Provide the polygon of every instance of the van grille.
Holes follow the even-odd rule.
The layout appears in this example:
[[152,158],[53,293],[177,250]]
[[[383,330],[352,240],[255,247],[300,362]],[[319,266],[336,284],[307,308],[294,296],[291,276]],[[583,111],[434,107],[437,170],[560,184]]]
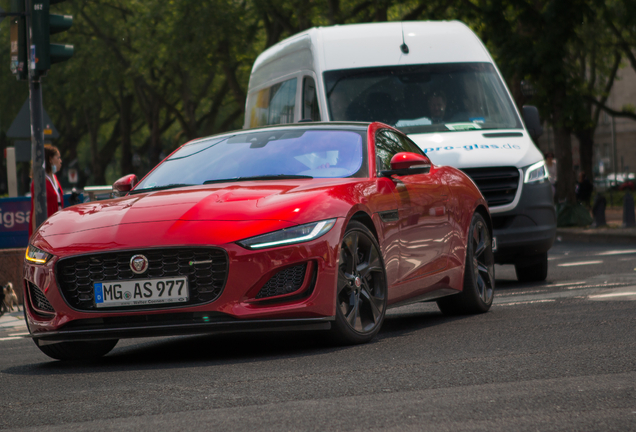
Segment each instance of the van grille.
[[[87,255],[62,259],[55,265],[58,284],[64,297],[71,307],[81,310],[95,310],[94,293],[94,283],[108,281],[160,278],[187,276],[190,295],[188,302],[177,304],[181,306],[192,305],[210,302],[216,300],[224,289],[228,272],[228,258],[224,250],[212,248],[168,248],[166,249],[134,250]],[[149,264],[148,270],[142,274],[134,274],[130,267],[131,256],[141,254],[147,257]],[[150,305],[139,307],[143,309],[167,306]],[[109,308],[109,310],[117,310],[122,308]]]
[[516,195],[519,183],[519,170],[514,167],[490,167],[486,168],[467,168],[461,170],[473,180],[481,192],[490,207],[502,206],[513,202]]

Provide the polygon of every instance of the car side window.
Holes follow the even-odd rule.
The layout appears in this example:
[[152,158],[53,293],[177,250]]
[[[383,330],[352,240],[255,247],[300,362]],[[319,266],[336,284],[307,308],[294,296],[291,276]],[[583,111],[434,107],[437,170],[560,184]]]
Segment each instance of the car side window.
[[376,169],[378,173],[381,171],[390,169],[390,161],[395,154],[402,152],[410,152],[420,154],[424,154],[419,147],[407,138],[399,134],[389,130],[381,130],[376,135],[375,146],[376,144]]
[[388,132],[396,136],[398,140],[402,143],[402,147],[406,150],[403,151],[411,152],[417,154],[425,155],[424,151],[416,144],[407,137],[403,135],[390,131]]
[[318,104],[318,99],[316,93],[316,87],[314,79],[312,77],[306,76],[303,80],[303,100],[301,120],[321,121],[321,119]]
[[296,98],[297,77],[289,80],[278,83],[270,87],[258,91],[248,109],[248,114],[250,117],[249,127],[254,127],[266,125],[293,123]]

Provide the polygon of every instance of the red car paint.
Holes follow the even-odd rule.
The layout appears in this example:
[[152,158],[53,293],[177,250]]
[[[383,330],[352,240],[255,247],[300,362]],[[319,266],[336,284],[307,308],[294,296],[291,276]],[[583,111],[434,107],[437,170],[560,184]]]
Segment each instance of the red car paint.
[[[126,317],[191,312],[221,313],[239,320],[275,320],[317,318],[332,319],[335,314],[335,286],[340,245],[349,220],[361,217],[369,220],[383,255],[387,274],[389,305],[436,298],[462,289],[467,234],[473,213],[479,209],[488,216],[487,204],[471,180],[455,168],[431,166],[429,172],[390,178],[376,175],[376,133],[381,130],[399,131],[380,123],[371,123],[367,130],[367,153],[368,177],[249,181],[192,186],[126,196],[121,198],[77,205],[59,212],[48,219],[30,239],[30,244],[54,256],[43,266],[26,261],[24,267],[26,315],[30,331],[36,339],[64,330],[74,321],[108,317]],[[213,302],[186,306],[174,304],[143,310],[77,310],[61,294],[56,277],[56,263],[61,259],[100,252],[168,248],[174,246],[214,246],[225,251],[229,260],[227,281],[221,295]],[[335,225],[327,234],[312,241],[260,250],[248,250],[235,243],[240,240],[303,224],[337,217]],[[307,273],[300,289],[294,293],[260,300],[255,297],[262,286],[280,270],[304,262],[308,263]],[[37,311],[27,281],[40,288],[55,312]],[[311,123],[276,128],[312,128]],[[320,126],[336,129],[342,126],[331,123]],[[307,296],[295,295],[310,292]]]

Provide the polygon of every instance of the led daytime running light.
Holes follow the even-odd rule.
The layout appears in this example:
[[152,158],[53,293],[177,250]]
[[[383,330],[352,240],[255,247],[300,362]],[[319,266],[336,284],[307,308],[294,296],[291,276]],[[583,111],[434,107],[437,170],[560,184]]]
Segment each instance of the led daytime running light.
[[[332,219],[294,227],[284,230],[255,237],[237,242],[242,246],[251,249],[261,249],[303,242],[313,240],[323,235],[331,229],[335,224],[336,219]],[[289,230],[300,229],[311,226],[314,225],[309,234],[303,235],[298,237],[275,240],[258,243],[258,238],[269,237],[275,237],[277,233],[283,234],[284,232]]]
[[[548,173],[547,168],[544,161],[540,161],[532,165],[526,170],[524,178],[524,183],[528,183],[533,182],[540,181],[548,178]],[[543,170],[543,175],[539,177],[533,178],[531,180],[531,175],[542,168]]]
[[25,259],[30,262],[38,264],[44,264],[53,256],[31,245],[30,244],[27,248],[25,255]]

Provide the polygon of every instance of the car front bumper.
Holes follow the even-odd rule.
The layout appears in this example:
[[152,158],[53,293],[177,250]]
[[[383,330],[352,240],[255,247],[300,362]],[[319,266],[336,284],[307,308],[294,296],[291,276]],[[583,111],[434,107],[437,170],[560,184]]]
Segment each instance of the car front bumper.
[[[61,290],[56,275],[57,256],[42,266],[24,261],[24,276],[25,312],[31,337],[43,342],[107,339],[266,330],[328,329],[335,315],[335,296],[337,268],[337,253],[344,220],[339,218],[337,224],[324,236],[309,242],[257,251],[247,250],[234,243],[214,245],[228,253],[228,274],[224,289],[215,300],[205,303],[185,306],[177,303],[154,308],[106,310],[102,309],[86,310],[72,306]],[[257,299],[260,289],[280,271],[302,263],[308,263],[305,281],[299,290],[290,294]],[[37,296],[45,296],[52,310],[46,313],[37,307]],[[123,250],[156,248],[156,245],[129,244]],[[202,235],[193,246],[209,246],[211,242]],[[165,248],[181,246],[177,235],[174,244],[161,244]]]

